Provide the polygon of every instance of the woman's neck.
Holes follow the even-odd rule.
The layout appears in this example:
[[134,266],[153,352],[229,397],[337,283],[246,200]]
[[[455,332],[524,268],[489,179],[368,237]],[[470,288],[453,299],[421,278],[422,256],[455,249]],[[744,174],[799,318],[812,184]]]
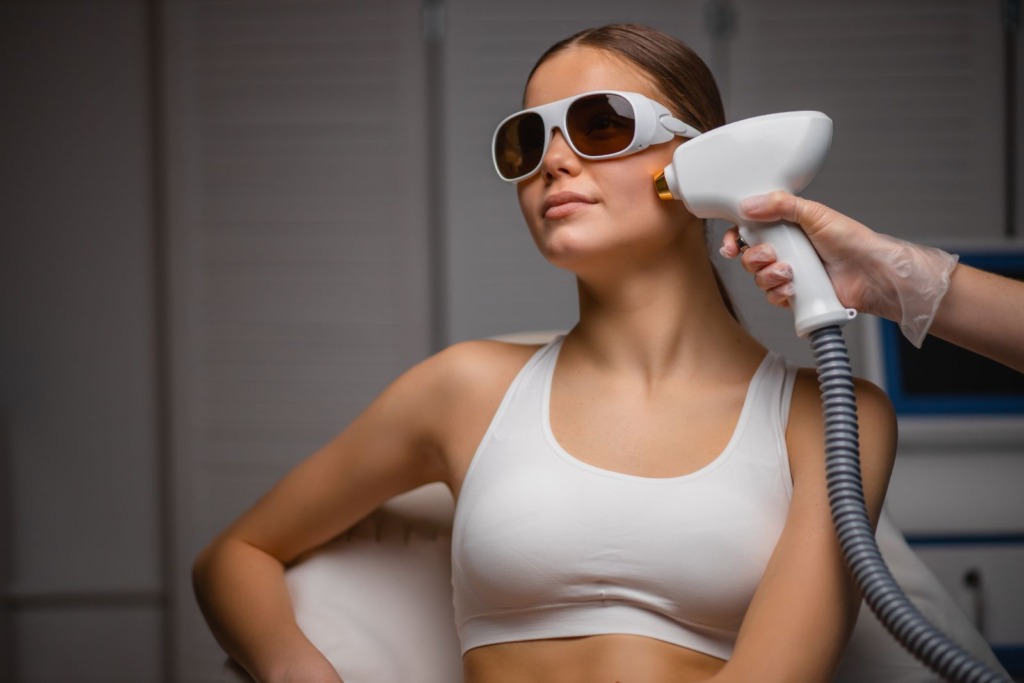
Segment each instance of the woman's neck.
[[578,279],[580,314],[580,323],[571,335],[579,351],[607,369],[640,372],[652,381],[679,373],[690,375],[705,370],[720,371],[719,365],[734,361],[737,351],[745,351],[753,358],[763,353],[763,349],[728,312],[717,286],[710,262],[702,255],[697,258],[668,259],[602,280]]

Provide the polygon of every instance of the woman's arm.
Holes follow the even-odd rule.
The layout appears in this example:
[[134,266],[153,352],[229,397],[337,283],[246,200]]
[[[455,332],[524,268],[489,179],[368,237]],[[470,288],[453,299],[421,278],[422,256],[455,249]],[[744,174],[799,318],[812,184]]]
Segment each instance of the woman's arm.
[[204,550],[194,566],[193,579],[196,594],[207,622],[222,648],[258,682],[310,681],[316,683],[339,683],[341,679],[331,664],[304,635],[297,625],[284,579],[284,568],[281,562],[264,551],[246,542],[225,534]]
[[466,349],[452,348],[420,364],[395,381],[345,431],[297,467],[201,553],[194,566],[194,586],[202,611],[222,647],[258,681],[340,681],[332,666],[303,635],[296,622],[284,579],[284,569],[301,555],[337,536],[392,496],[432,481],[451,481],[445,454],[446,429],[459,409],[460,382],[464,385],[467,373],[458,369]]
[[[846,567],[833,526],[826,490],[823,430],[817,383],[812,373],[801,371],[793,396],[787,438],[793,478],[793,495],[787,521],[740,631],[733,658],[713,680],[717,683],[758,681],[764,683],[826,683],[831,680],[858,614],[860,596]],[[863,483],[872,524],[877,523],[895,455],[897,423],[885,393],[867,382],[858,382],[856,386]]]

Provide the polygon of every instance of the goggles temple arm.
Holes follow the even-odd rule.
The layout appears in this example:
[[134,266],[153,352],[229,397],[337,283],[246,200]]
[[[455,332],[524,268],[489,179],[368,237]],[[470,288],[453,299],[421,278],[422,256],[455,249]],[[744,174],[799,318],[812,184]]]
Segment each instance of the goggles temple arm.
[[678,119],[668,114],[666,114],[659,117],[659,121],[660,125],[671,132],[675,135],[687,138],[694,138],[700,136],[702,132]]

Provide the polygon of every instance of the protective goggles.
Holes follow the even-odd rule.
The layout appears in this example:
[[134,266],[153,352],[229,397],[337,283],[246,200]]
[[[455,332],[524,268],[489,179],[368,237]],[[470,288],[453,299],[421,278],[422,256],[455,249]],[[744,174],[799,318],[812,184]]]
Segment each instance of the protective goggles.
[[522,111],[503,120],[495,131],[492,147],[493,160],[498,175],[507,182],[520,182],[537,172],[547,151],[554,129],[558,128],[576,155],[589,160],[615,158],[640,152],[651,145],[668,142],[676,136],[692,138],[702,133],[674,117],[666,107],[640,94],[615,90],[585,93]]

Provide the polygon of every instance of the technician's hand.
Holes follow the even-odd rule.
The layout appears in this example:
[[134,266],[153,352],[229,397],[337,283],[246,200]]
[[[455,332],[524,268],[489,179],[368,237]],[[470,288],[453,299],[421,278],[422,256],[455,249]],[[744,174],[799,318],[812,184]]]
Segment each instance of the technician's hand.
[[[759,221],[784,220],[801,225],[824,263],[842,305],[861,311],[889,317],[896,313],[882,287],[866,278],[864,264],[878,258],[872,254],[881,248],[876,242],[880,236],[862,224],[821,204],[783,192],[751,197],[741,202],[741,209],[746,217]],[[757,286],[766,292],[766,298],[773,304],[786,307],[793,292],[792,284],[793,272],[790,264],[779,261],[771,244],[761,244],[743,250],[741,261],[744,268],[753,275]],[[733,228],[726,233],[721,253],[728,259],[740,255],[737,229]]]
[[[875,232],[861,223],[819,203],[779,191],[746,199],[740,204],[745,217],[758,221],[786,220],[802,227],[822,260],[842,305],[899,322],[904,333],[911,342],[919,346],[949,285],[950,275],[958,259],[940,250],[910,243]],[[776,305],[787,306],[792,292],[793,271],[789,264],[778,261],[773,248],[766,243],[743,250],[741,261],[744,268],[754,275],[756,285],[764,290],[768,301]],[[738,231],[733,227],[725,236],[720,253],[727,258],[734,258],[741,253],[737,243]]]

